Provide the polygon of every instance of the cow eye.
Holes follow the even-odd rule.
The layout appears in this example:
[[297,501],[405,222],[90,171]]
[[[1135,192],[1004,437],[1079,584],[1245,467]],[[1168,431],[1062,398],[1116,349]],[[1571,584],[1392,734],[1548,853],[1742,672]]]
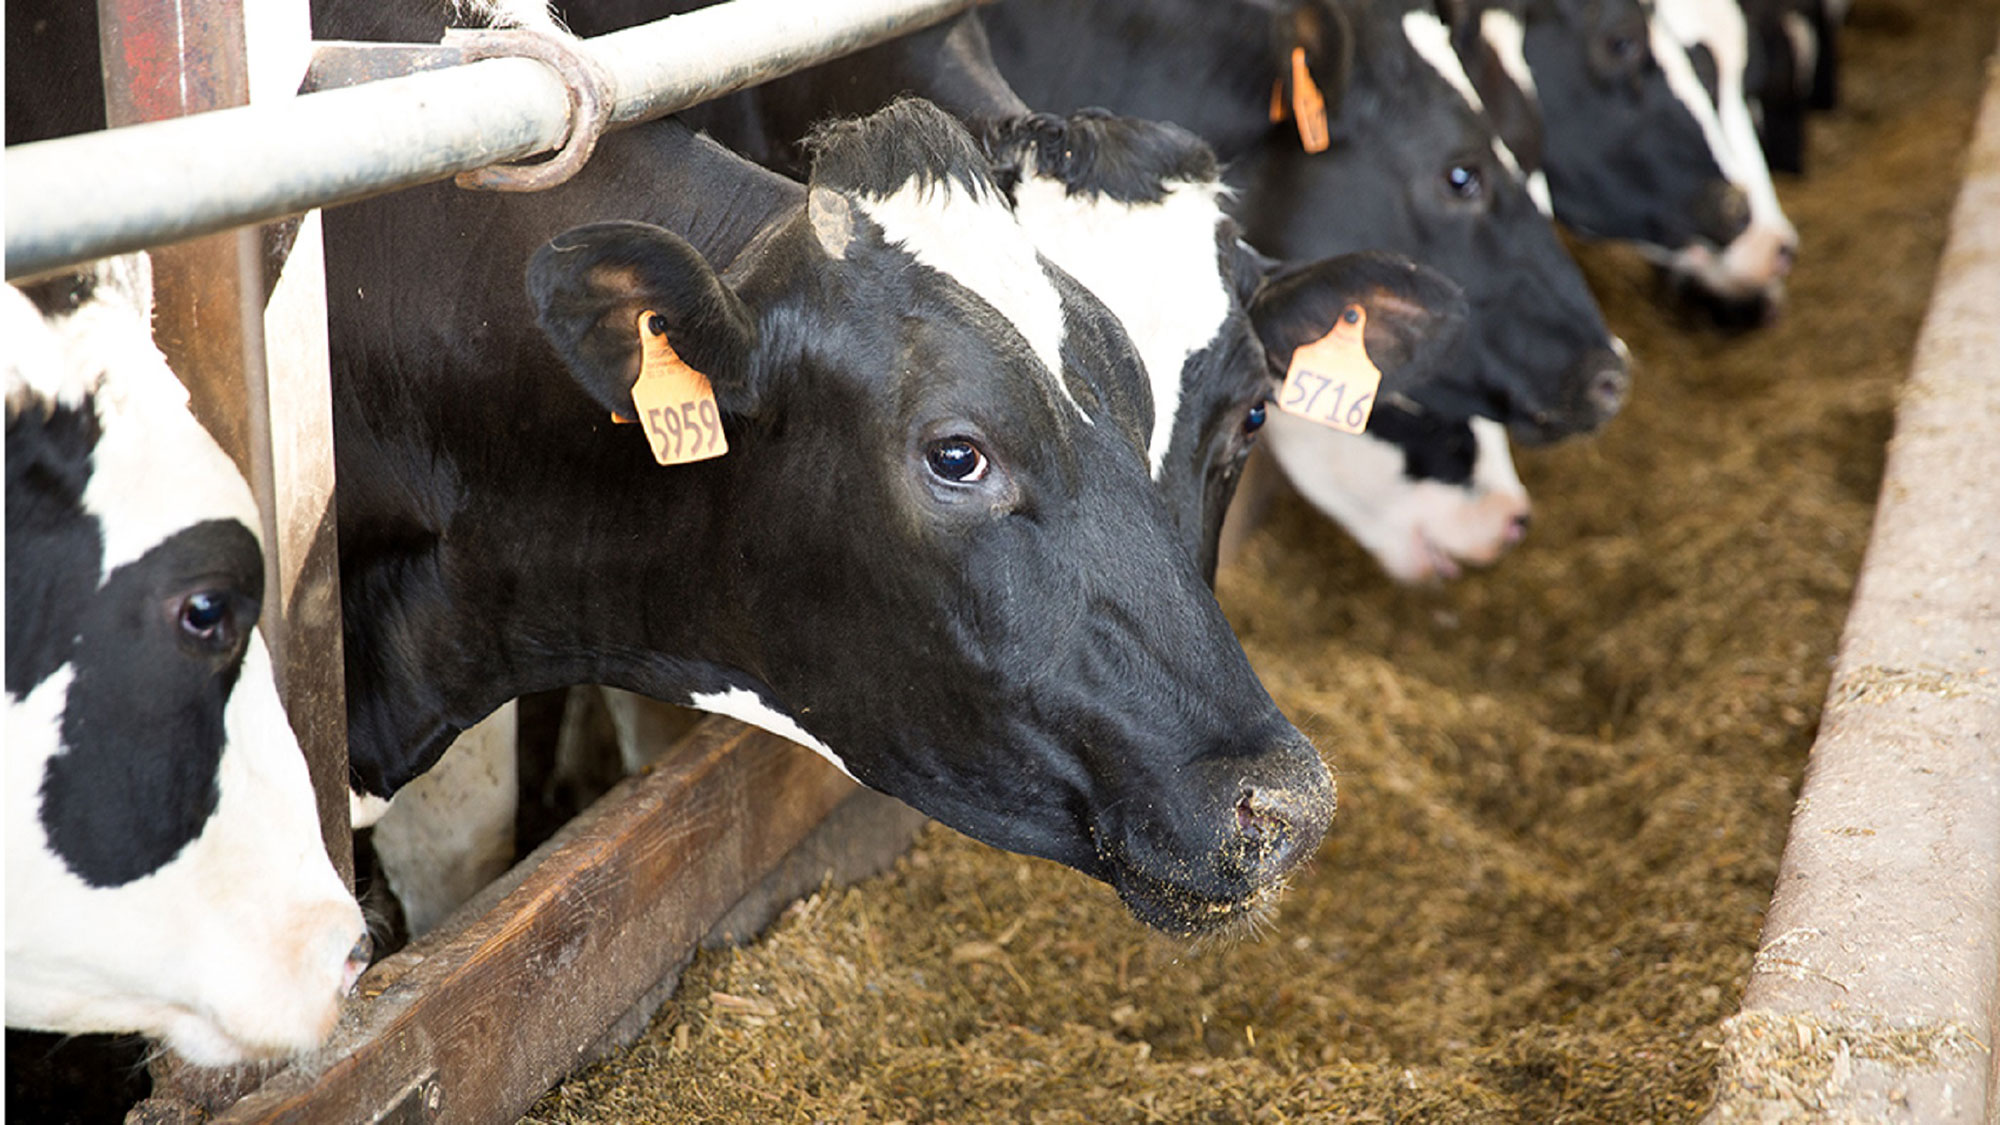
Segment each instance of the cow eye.
[[934,441],[926,447],[925,456],[930,471],[941,480],[959,484],[976,483],[986,478],[990,470],[990,461],[977,445],[967,438],[955,436]]
[[1251,408],[1246,417],[1244,423],[1243,431],[1246,436],[1254,435],[1264,426],[1267,414],[1267,406],[1265,402],[1260,402]]
[[1444,179],[1447,190],[1457,198],[1470,201],[1478,199],[1483,191],[1482,175],[1476,167],[1463,164],[1455,164],[1446,169]]
[[1638,62],[1643,55],[1643,46],[1640,40],[1630,35],[1614,32],[1607,37],[1606,48],[1609,55],[1620,63],[1629,66]]
[[184,635],[199,645],[216,650],[225,650],[234,646],[236,630],[230,598],[227,594],[216,591],[199,591],[184,598],[179,605],[178,621]]

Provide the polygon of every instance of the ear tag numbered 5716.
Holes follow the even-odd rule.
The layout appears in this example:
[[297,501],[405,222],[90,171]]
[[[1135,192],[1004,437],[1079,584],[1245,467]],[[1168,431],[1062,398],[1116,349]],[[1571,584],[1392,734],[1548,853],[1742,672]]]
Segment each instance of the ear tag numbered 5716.
[[726,454],[728,448],[713,391],[708,378],[681,359],[667,340],[664,318],[649,310],[638,314],[637,327],[642,347],[641,374],[630,392],[656,461],[664,466],[709,459]]
[[1295,350],[1277,404],[1282,410],[1349,434],[1362,434],[1371,415],[1382,374],[1367,355],[1364,342],[1366,311],[1357,305],[1346,308],[1326,336]]

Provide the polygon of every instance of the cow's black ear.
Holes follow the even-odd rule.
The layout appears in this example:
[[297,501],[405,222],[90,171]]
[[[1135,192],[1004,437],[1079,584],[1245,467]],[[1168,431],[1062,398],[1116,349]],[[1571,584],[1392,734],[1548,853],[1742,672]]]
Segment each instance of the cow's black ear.
[[1342,98],[1353,76],[1355,39],[1350,17],[1336,0],[1295,0],[1278,5],[1273,18],[1273,65],[1278,88],[1274,94],[1274,118],[1289,116],[1294,97],[1294,51],[1302,51],[1304,63],[1323,100],[1328,123],[1337,122]]
[[1351,304],[1366,309],[1365,349],[1383,376],[1382,390],[1407,393],[1442,376],[1459,357],[1470,314],[1463,290],[1447,276],[1398,255],[1378,251],[1335,256],[1286,270],[1268,280],[1251,303],[1251,315],[1275,377],[1283,377],[1296,349],[1326,336]]
[[633,222],[606,222],[577,227],[552,239],[535,253],[527,267],[526,286],[540,327],[574,377],[606,409],[623,416],[636,416],[630,390],[641,372],[640,314],[652,311],[663,319],[669,345],[687,364],[708,377],[723,413],[754,413],[749,373],[758,332],[752,311],[719,277],[697,250],[675,234],[655,226]]

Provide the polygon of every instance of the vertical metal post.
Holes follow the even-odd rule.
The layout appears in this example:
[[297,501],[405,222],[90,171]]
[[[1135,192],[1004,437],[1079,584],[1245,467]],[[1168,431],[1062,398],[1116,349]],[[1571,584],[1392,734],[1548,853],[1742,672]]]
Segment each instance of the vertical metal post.
[[[261,622],[284,700],[314,781],[324,838],[336,867],[351,883],[352,873],[328,354],[319,217],[315,211],[297,223],[237,230],[152,250],[156,284],[155,338],[189,390],[193,410],[245,473],[259,504],[266,557],[266,599]],[[114,127],[294,95],[309,56],[310,26],[305,0],[262,0],[248,13],[242,0],[97,0],[108,124]]]

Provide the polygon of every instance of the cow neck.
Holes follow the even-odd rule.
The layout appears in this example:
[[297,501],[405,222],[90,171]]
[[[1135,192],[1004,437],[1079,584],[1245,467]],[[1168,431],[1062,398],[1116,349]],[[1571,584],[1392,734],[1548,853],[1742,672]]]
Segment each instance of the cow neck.
[[[578,683],[607,683],[658,696],[717,689],[726,677],[700,659],[667,659],[659,653],[698,653],[733,630],[709,608],[732,604],[727,591],[699,588],[693,576],[731,573],[709,526],[756,467],[733,433],[731,455],[702,465],[658,467],[636,427],[617,425],[577,387],[540,336],[519,279],[534,248],[579,221],[617,217],[643,220],[674,230],[720,265],[757,254],[745,248],[802,211],[804,188],[749,165],[671,120],[608,137],[586,172],[564,188],[532,196],[472,195],[445,184],[343,209],[329,218],[333,245],[372,249],[330,254],[351,748],[358,780],[377,792],[427,768],[462,730],[518,694]],[[649,616],[633,590],[687,590],[674,613]]]

